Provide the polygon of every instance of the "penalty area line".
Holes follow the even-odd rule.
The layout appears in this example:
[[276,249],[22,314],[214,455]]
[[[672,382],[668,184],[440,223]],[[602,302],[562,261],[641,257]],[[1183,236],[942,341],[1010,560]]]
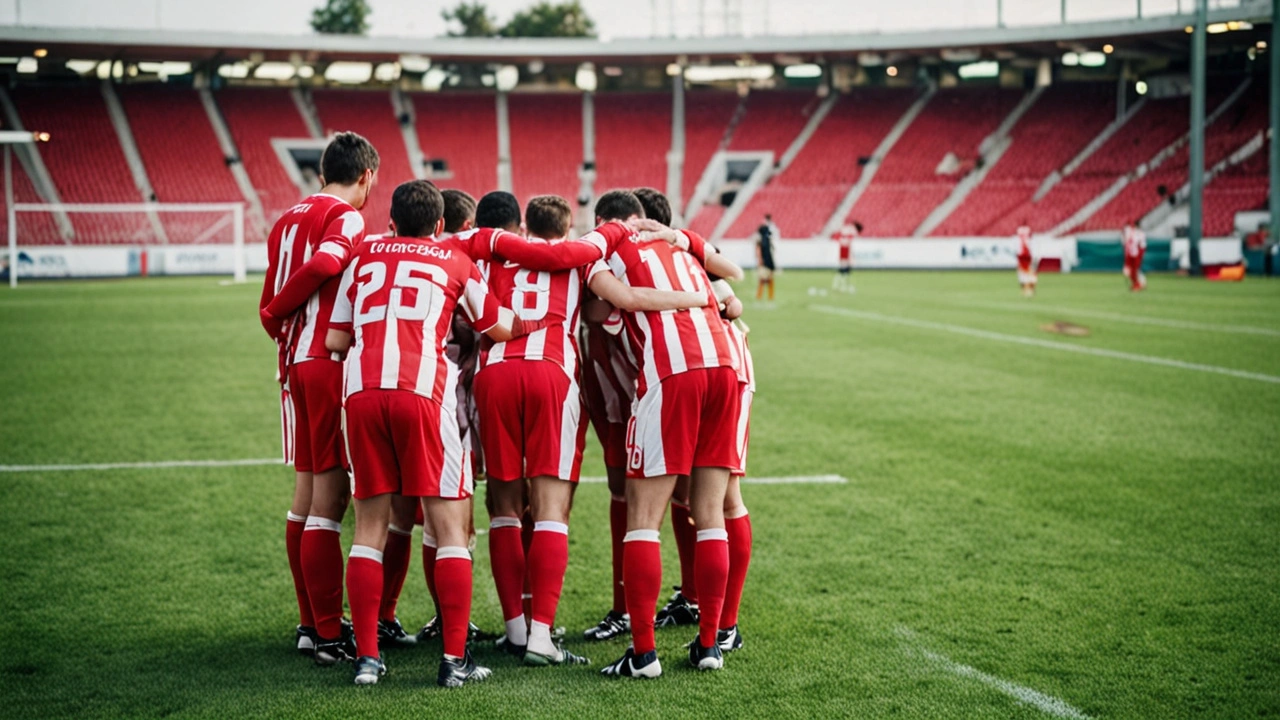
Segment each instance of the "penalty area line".
[[[225,460],[180,460],[170,461],[67,464],[19,465],[0,465],[0,473],[47,472],[101,471],[139,469],[213,468],[267,466],[284,466],[283,460],[275,458],[252,458]],[[848,484],[848,479],[839,475],[802,475],[775,477],[746,477],[741,481],[746,484],[778,485],[785,484]],[[580,483],[605,483],[608,479],[604,477],[581,477]]]
[[1072,720],[1091,720],[1090,716],[1060,699],[1033,689],[983,672],[973,667],[956,662],[945,656],[927,649],[918,644],[914,632],[904,627],[898,627],[896,633],[903,641],[904,652],[922,658],[942,670],[955,676],[976,681],[1000,692],[1023,704],[1029,705],[1049,715]]
[[1216,374],[1249,380],[1280,384],[1280,376],[1270,375],[1158,357],[1006,334],[942,323],[823,305],[809,305],[811,310],[822,313],[923,329],[946,332],[985,340],[1023,345],[1048,349],[1186,370]]

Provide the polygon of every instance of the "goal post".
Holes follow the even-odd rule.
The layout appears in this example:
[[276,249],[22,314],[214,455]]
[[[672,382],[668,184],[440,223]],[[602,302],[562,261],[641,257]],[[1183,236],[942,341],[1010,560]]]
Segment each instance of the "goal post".
[[[246,244],[246,212],[244,203],[12,203],[7,208],[9,286],[16,287],[20,267],[33,277],[77,277],[160,274],[171,275],[216,275],[230,272],[236,283],[246,282],[248,263]],[[70,234],[56,223],[58,217],[69,218]],[[42,263],[54,266],[52,271],[65,274],[48,274]]]

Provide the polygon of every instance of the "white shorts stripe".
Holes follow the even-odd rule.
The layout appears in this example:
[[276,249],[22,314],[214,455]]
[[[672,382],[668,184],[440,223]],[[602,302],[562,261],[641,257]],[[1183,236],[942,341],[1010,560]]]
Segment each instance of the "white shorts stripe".
[[[634,444],[641,452],[641,464],[638,468],[645,477],[655,477],[667,474],[662,422],[662,383],[649,387],[645,395],[637,400],[634,415],[635,427]],[[633,452],[631,462],[636,459]]]
[[576,382],[571,379],[568,391],[562,402],[562,412],[560,434],[560,447],[558,467],[558,479],[569,480],[573,479],[574,461],[576,454],[577,439],[581,418],[581,405],[579,388]]

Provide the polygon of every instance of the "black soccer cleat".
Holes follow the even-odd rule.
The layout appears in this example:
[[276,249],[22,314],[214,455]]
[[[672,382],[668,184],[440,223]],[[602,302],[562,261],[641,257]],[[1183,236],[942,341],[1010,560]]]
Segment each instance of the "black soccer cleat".
[[495,648],[518,659],[523,659],[527,649],[527,645],[516,644],[510,641],[508,636],[504,635],[495,641]]
[[660,677],[663,672],[656,651],[651,651],[641,656],[636,655],[633,647],[628,647],[624,655],[618,661],[603,668],[601,674],[610,677],[622,677],[636,679],[650,679]]
[[701,646],[700,639],[696,637],[689,645],[689,660],[691,665],[699,670],[720,670],[724,664],[723,656],[720,646],[714,643],[709,647]]
[[697,625],[699,621],[699,609],[697,603],[692,603],[682,594],[680,586],[674,586],[675,593],[670,600],[655,616],[655,627],[662,627],[688,625]]
[[500,636],[494,633],[482,630],[473,622],[469,622],[468,627],[468,642],[475,642],[494,641]]
[[598,624],[584,631],[583,635],[586,640],[593,641],[599,641],[608,640],[630,632],[630,619],[628,614],[611,610]]
[[378,627],[378,639],[379,647],[415,647],[418,642],[417,636],[408,634],[404,629],[397,617],[391,621],[379,620]]
[[718,630],[716,643],[721,651],[725,653],[732,652],[743,647],[743,639],[736,624],[730,628]]
[[355,670],[354,683],[358,685],[369,685],[376,684],[381,676],[386,675],[386,667],[381,657],[361,656],[354,661]]
[[310,657],[314,656],[317,635],[314,627],[300,625],[296,626],[295,643],[297,651],[301,654]]
[[316,664],[322,666],[329,666],[339,663],[353,660],[356,656],[356,651],[354,637],[350,624],[343,624],[339,638],[331,640],[317,636],[315,643],[314,658]]
[[420,644],[440,636],[441,630],[439,617],[435,616],[416,633],[416,642]]
[[476,665],[468,649],[464,658],[457,659],[443,658],[439,667],[438,684],[443,687],[450,688],[460,687],[465,683],[482,681],[491,676],[491,669]]

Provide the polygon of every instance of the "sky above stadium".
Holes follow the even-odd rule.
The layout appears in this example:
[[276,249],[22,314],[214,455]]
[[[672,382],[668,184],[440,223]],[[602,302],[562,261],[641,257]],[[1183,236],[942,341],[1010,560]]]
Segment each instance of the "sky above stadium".
[[[667,35],[689,36],[726,34],[726,6],[740,8],[727,22],[729,34],[780,35],[855,32],[875,32],[991,26],[996,24],[997,0],[724,0],[582,0],[603,38]],[[0,24],[70,27],[137,28],[295,34],[307,34],[310,11],[323,0],[218,0],[214,4],[187,0],[0,0]],[[446,32],[440,9],[456,5],[456,0],[429,2],[419,0],[372,0],[371,34],[389,36],[437,36]],[[1133,17],[1140,1],[1145,15],[1167,14],[1192,8],[1193,0],[1067,0],[1069,21],[1079,21]],[[1006,25],[1050,24],[1060,20],[1061,0],[1004,0]],[[502,22],[534,0],[488,0],[487,4]],[[1209,0],[1212,7],[1238,5],[1240,0]]]

